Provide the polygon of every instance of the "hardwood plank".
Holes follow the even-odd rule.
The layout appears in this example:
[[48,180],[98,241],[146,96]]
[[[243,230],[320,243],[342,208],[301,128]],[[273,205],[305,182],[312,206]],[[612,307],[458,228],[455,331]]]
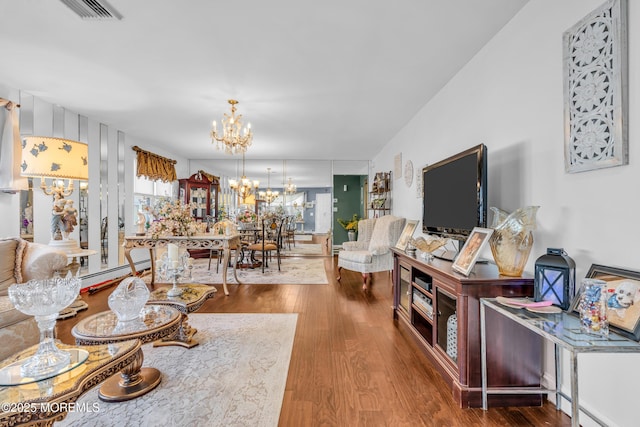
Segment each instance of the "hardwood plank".
[[[215,285],[219,292],[201,308],[199,312],[232,313],[298,313],[298,321],[279,424],[284,426],[570,426],[570,418],[548,402],[541,407],[474,409],[459,409],[443,379],[409,337],[393,321],[391,276],[386,272],[374,274],[370,293],[361,290],[362,280],[360,273],[342,270],[340,283],[335,280],[337,274],[336,257],[327,257],[325,264],[329,285],[229,285],[230,295],[225,298],[220,285]],[[81,318],[108,308],[106,301],[113,288],[83,297],[90,307],[76,317],[57,322],[57,336],[65,343],[74,344],[70,330]]]

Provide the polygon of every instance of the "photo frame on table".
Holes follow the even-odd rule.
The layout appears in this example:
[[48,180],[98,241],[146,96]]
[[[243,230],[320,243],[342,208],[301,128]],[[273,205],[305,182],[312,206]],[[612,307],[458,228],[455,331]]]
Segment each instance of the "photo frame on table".
[[[607,302],[609,328],[619,334],[636,341],[640,340],[640,272],[595,264],[592,264],[586,275],[586,278],[594,278],[607,282],[608,297]],[[569,310],[572,315],[579,315],[579,304],[583,288],[579,288]]]
[[418,222],[417,220],[408,220],[405,225],[397,242],[395,246],[396,249],[403,251],[405,250],[409,241],[416,229]]
[[475,226],[453,263],[452,268],[456,271],[468,276],[473,268],[482,249],[487,243],[494,230]]

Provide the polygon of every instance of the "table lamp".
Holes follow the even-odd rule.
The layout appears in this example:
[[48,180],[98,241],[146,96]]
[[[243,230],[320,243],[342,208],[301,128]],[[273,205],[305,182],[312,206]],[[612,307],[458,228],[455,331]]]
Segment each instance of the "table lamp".
[[[30,136],[23,138],[22,147],[21,175],[27,177],[41,177],[41,189],[47,195],[53,195],[53,203],[51,225],[51,239],[50,244],[68,252],[79,250],[78,242],[69,238],[69,234],[77,224],[76,210],[73,206],[73,201],[63,199],[72,194],[74,189],[72,180],[88,180],[88,147],[85,143],[53,137]],[[45,178],[54,178],[50,186],[46,185]],[[68,183],[65,189],[63,179],[67,179]]]

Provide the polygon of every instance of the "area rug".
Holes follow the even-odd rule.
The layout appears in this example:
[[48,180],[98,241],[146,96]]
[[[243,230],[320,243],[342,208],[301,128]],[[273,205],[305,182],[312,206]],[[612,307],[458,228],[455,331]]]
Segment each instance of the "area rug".
[[78,407],[93,408],[91,413],[73,412],[64,420],[55,425],[74,426],[121,426],[125,425],[150,426],[277,426],[279,418],[297,322],[297,314],[190,314],[189,319],[192,326],[199,330],[195,336],[201,344],[191,349],[176,347],[165,347],[153,348],[151,344],[144,345],[144,366],[156,367],[163,373],[162,381],[156,389],[136,399],[124,402],[114,403],[103,402],[98,397],[98,386],[78,400]]
[[[237,276],[243,284],[328,284],[323,258],[291,258],[281,257],[281,271],[277,267],[277,261],[275,257],[269,262],[269,266],[263,274],[260,267],[252,269],[237,269]],[[191,280],[186,277],[182,280],[195,283],[216,284],[222,283],[222,264],[219,268],[219,273],[216,273],[216,267],[217,259],[211,259],[211,270],[208,270],[208,259],[195,259]],[[227,275],[227,284],[237,284],[233,274],[233,270],[229,267]]]
[[321,244],[306,244],[296,243],[294,246],[293,243],[289,249],[288,243],[285,248],[281,253],[282,256],[323,256]]

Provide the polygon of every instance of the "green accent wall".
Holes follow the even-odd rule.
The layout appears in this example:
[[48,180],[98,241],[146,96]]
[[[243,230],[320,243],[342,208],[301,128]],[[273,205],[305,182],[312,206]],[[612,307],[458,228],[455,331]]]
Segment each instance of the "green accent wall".
[[[339,245],[348,240],[347,232],[338,222],[338,218],[346,220],[350,220],[354,214],[358,214],[358,218],[363,218],[364,212],[363,191],[367,190],[363,187],[366,176],[362,175],[333,175],[333,196],[334,200],[333,205],[334,210],[333,215],[333,245]],[[345,184],[347,189],[345,192]]]

